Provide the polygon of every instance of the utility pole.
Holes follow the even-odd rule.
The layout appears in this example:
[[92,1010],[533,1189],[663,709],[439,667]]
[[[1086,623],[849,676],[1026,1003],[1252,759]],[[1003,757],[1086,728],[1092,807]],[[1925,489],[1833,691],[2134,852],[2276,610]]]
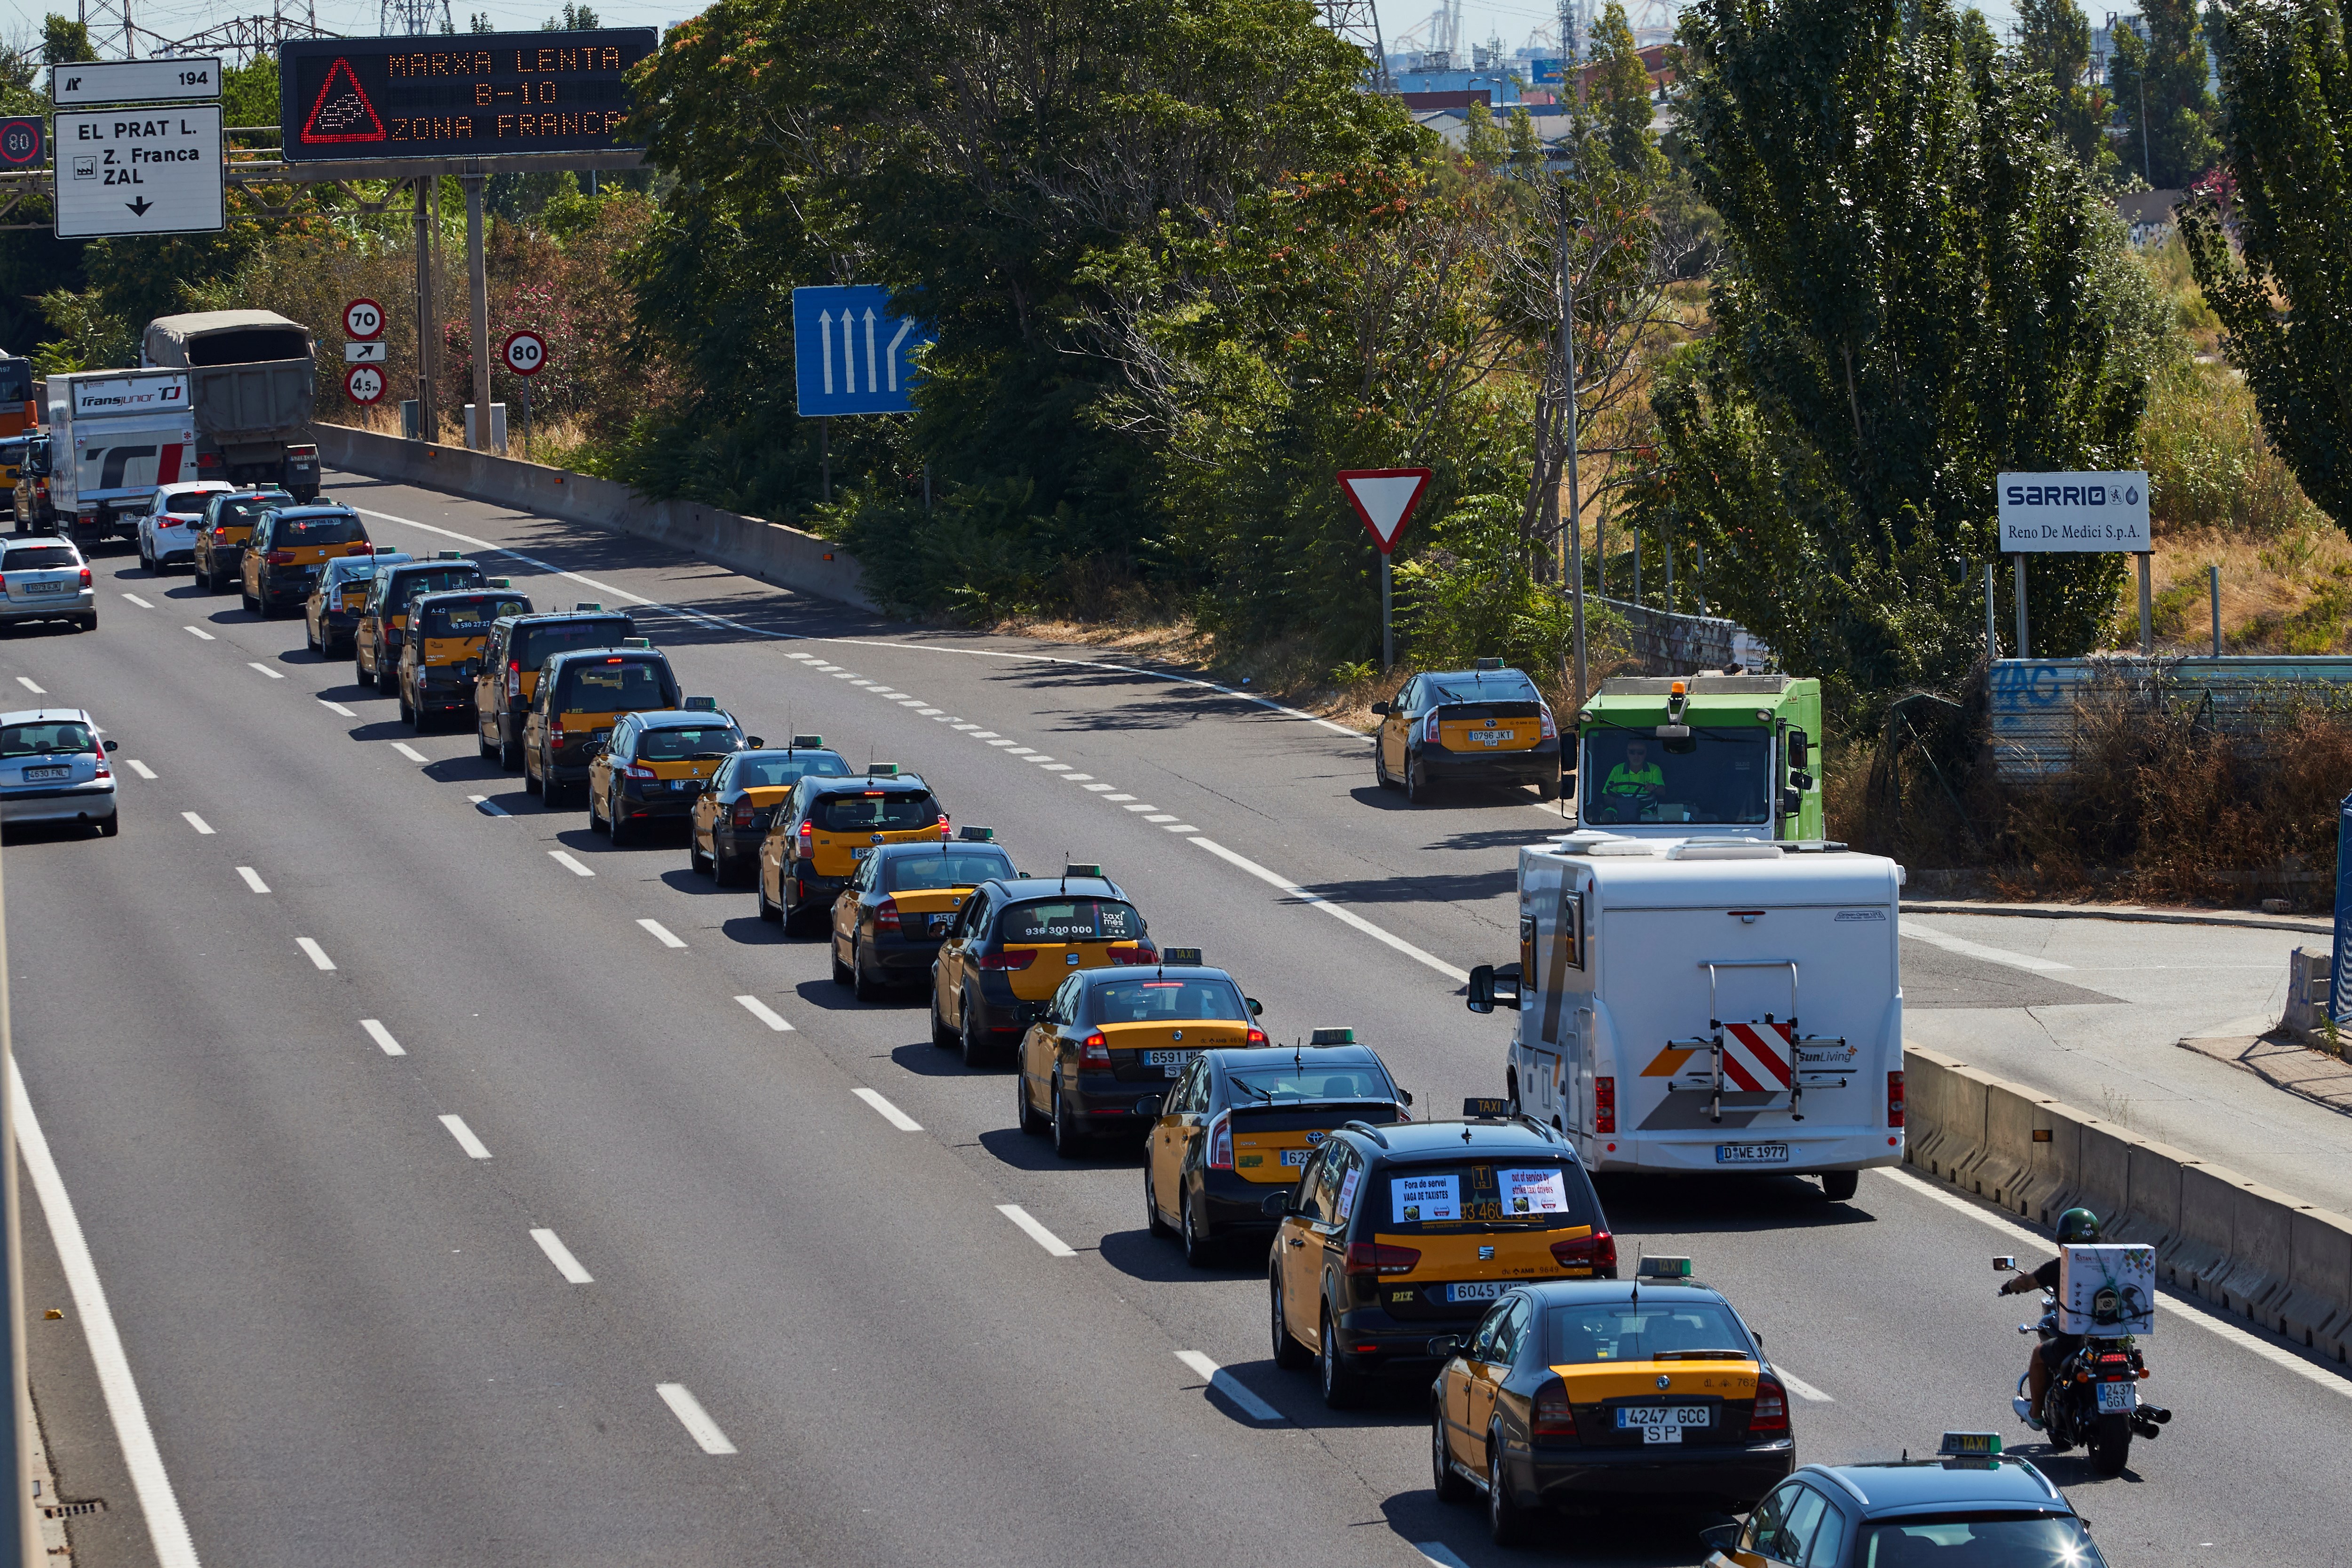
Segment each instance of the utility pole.
[[1572,326],[1573,299],[1571,238],[1567,185],[1559,186],[1560,310],[1559,354],[1563,376],[1562,393],[1566,419],[1566,457],[1569,491],[1566,538],[1570,556],[1574,664],[1574,710],[1580,711],[1589,689],[1580,531],[1580,502],[1578,465],[1579,427],[1576,381],[1576,364]]
[[475,419],[468,432],[468,445],[478,450],[488,450],[492,447],[488,331],[488,301],[486,273],[484,200],[486,175],[465,175],[467,225],[467,261],[469,277]]
[[413,226],[416,266],[416,321],[418,336],[417,374],[417,438],[431,443],[439,437],[434,405],[434,353],[436,333],[432,267],[432,216],[429,195],[434,181],[431,177],[418,177],[415,183]]

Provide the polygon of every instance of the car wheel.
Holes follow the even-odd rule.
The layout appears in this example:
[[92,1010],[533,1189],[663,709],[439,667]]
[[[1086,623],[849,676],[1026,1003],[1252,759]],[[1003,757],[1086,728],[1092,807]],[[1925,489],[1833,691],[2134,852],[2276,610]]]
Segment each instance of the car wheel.
[[1403,794],[1408,804],[1417,805],[1427,804],[1432,793],[1423,767],[1417,759],[1409,754],[1406,761]]
[[1318,1376],[1324,1403],[1330,1409],[1346,1409],[1353,1406],[1360,1398],[1360,1376],[1344,1366],[1337,1343],[1336,1330],[1327,1310],[1322,1317],[1317,1358]]
[[1180,1183],[1180,1218],[1181,1235],[1185,1260],[1192,1268],[1204,1268],[1212,1266],[1215,1248],[1213,1241],[1201,1233],[1197,1217],[1197,1202],[1181,1196]]
[[1448,1451],[1442,1405],[1433,1399],[1432,1411],[1432,1454],[1433,1491],[1439,1502],[1450,1505],[1459,1505],[1468,1500],[1474,1492],[1472,1485],[1453,1468]]
[[1557,802],[1561,796],[1561,781],[1555,776],[1538,782],[1538,790],[1539,800],[1548,804]]
[[105,837],[111,837],[120,835],[119,811],[105,817],[97,825],[100,836]]
[[1274,1361],[1279,1368],[1295,1371],[1304,1368],[1310,1359],[1309,1353],[1289,1331],[1286,1326],[1283,1287],[1278,1268],[1269,1271],[1269,1291],[1271,1347]]
[[421,732],[421,727],[416,710],[410,702],[404,685],[398,688],[397,701],[399,715],[402,721]]
[[497,748],[493,742],[481,735],[478,724],[477,724],[478,754],[485,760],[498,755]]
[[755,878],[755,886],[758,911],[761,921],[773,924],[781,924],[783,917],[782,910],[769,901],[763,877]]
[[619,814],[618,802],[615,795],[608,794],[605,805],[606,829],[608,836],[615,847],[635,841],[637,834],[637,826],[625,822]]
[[394,694],[398,689],[397,667],[386,668],[379,661],[376,678],[376,684],[380,694]]
[[706,862],[690,822],[689,825],[688,858],[690,873],[698,875],[706,873]]
[[1053,1142],[1056,1154],[1066,1160],[1080,1158],[1088,1152],[1089,1140],[1062,1095],[1056,1077],[1050,1095]]
[[1489,1433],[1487,1508],[1489,1536],[1496,1545],[1509,1547],[1524,1542],[1529,1531],[1529,1513],[1511,1496],[1505,1471],[1504,1448],[1499,1431]]
[[1854,1198],[1858,1191],[1859,1171],[1848,1171],[1824,1172],[1821,1177],[1823,1199],[1832,1202],[1849,1202]]
[[835,984],[844,987],[852,987],[854,977],[850,965],[843,962],[840,957],[837,934],[828,933],[828,953],[831,979]]
[[1148,1232],[1154,1237],[1169,1237],[1172,1231],[1158,1210],[1152,1182],[1152,1172],[1150,1157],[1148,1147],[1143,1166],[1144,1194]]
[[962,1008],[960,1038],[962,1059],[967,1067],[977,1069],[988,1065],[989,1050],[975,1025],[977,1010],[967,996]]
[[851,962],[853,994],[859,1002],[877,1003],[884,1000],[885,986],[880,979],[870,973],[863,957],[862,941],[853,941]]
[[78,617],[76,622],[79,631],[96,631],[98,625],[98,616],[92,612]]
[[716,885],[722,888],[732,884],[738,876],[738,869],[734,860],[717,841],[714,834],[712,853],[709,858],[709,874]]
[[523,765],[521,751],[518,743],[502,739],[497,744],[496,754],[502,770],[510,773],[520,771]]
[[1382,790],[1393,790],[1397,785],[1385,768],[1384,751],[1376,733],[1374,740],[1374,770],[1376,785]]
[[1017,1060],[1012,1076],[1016,1098],[1016,1126],[1024,1135],[1041,1136],[1050,1124],[1048,1118],[1035,1110],[1030,1102],[1029,1090],[1025,1071]]
[[935,984],[929,1001],[930,1026],[932,1040],[935,1046],[943,1048],[953,1048],[960,1044],[958,1034],[944,1024],[939,1010],[937,987]]

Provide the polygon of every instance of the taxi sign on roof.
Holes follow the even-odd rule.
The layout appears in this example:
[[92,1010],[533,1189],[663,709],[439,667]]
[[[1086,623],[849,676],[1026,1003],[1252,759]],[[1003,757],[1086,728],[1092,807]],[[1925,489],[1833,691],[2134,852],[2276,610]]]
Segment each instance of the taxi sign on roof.
[[1338,1027],[1327,1026],[1315,1028],[1310,1033],[1308,1043],[1318,1046],[1356,1044],[1353,1027],[1342,1026]]
[[1962,1458],[1988,1458],[1999,1456],[2002,1451],[2001,1439],[1998,1434],[1990,1432],[1946,1432],[1942,1436],[1937,1454],[1942,1456]]
[[1692,1275],[1692,1261],[1687,1257],[1643,1257],[1639,1263],[1638,1273],[1640,1278],[1658,1279],[1686,1279]]
[[1510,1101],[1507,1099],[1490,1098],[1468,1098],[1464,1100],[1463,1115],[1465,1119],[1505,1119],[1511,1114]]
[[1202,963],[1202,950],[1198,948],[1181,948],[1172,947],[1163,950],[1162,964],[1189,965],[1197,966]]

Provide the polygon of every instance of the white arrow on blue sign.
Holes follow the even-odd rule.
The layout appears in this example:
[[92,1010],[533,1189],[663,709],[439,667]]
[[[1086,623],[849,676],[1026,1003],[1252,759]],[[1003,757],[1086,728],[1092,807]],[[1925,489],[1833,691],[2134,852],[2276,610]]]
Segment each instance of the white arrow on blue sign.
[[912,412],[911,392],[918,380],[916,352],[936,340],[936,334],[912,318],[890,314],[887,290],[877,286],[796,287],[793,297],[798,413],[804,417]]

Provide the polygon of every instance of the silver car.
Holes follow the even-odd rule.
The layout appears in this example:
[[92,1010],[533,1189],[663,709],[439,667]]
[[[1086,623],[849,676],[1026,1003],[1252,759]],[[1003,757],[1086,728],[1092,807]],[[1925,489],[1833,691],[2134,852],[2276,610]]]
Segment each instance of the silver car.
[[81,630],[95,630],[97,623],[92,574],[77,546],[63,537],[7,538],[0,561],[0,625],[39,620],[73,620]]
[[208,496],[230,491],[232,487],[221,481],[199,481],[160,486],[148,511],[140,516],[137,531],[137,544],[142,566],[159,574],[173,563],[194,563],[196,528],[203,524]]
[[48,708],[0,713],[0,821],[9,824],[76,823],[96,826],[102,836],[112,837],[119,831],[116,784],[108,753],[119,749],[117,741],[100,742],[91,716],[79,709]]

